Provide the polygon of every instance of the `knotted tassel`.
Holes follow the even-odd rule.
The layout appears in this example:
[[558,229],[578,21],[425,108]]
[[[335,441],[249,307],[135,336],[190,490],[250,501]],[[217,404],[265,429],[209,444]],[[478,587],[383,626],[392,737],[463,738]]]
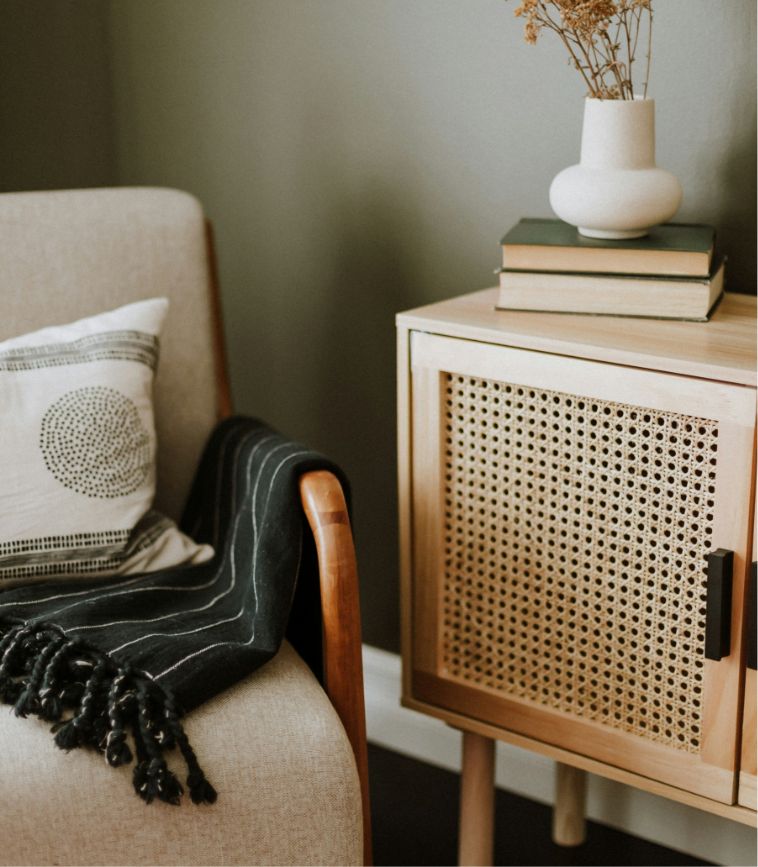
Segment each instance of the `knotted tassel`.
[[69,654],[79,643],[75,640],[68,640],[59,647],[50,660],[45,670],[40,691],[40,710],[39,715],[42,719],[52,722],[60,720],[64,707],[60,695],[60,690],[58,684],[59,673]]
[[80,705],[83,696],[85,685],[78,681],[71,681],[64,684],[60,691],[59,696],[61,702],[64,707],[73,709],[77,709]]
[[51,658],[66,640],[60,634],[55,634],[39,652],[31,670],[29,681],[20,694],[14,706],[14,712],[17,717],[26,717],[28,713],[39,714],[41,709],[40,698],[40,689],[47,666]]
[[40,628],[36,623],[14,627],[6,636],[3,642],[3,652],[0,661],[0,699],[8,704],[15,704],[23,687],[13,679],[20,673],[14,667],[26,639]]
[[[184,789],[176,776],[168,767],[164,757],[166,751],[178,745],[188,769],[187,783],[193,803],[214,803],[217,797],[215,789],[206,779],[181,724],[178,710],[172,696],[152,683],[147,675],[135,672],[127,665],[119,666],[107,655],[77,639],[69,639],[57,626],[40,623],[13,623],[0,638],[0,696],[13,706],[18,717],[33,714],[52,722],[55,744],[65,751],[86,745],[101,750],[108,764],[114,767],[131,762],[134,757],[127,741],[127,730],[132,732],[136,757],[133,779],[135,790],[148,804],[157,799],[170,804],[179,804]],[[62,718],[68,707],[75,712],[67,719]]]
[[150,803],[156,797],[165,802],[175,806],[179,805],[184,790],[176,776],[167,766],[166,762],[161,758],[152,758],[149,763],[145,776],[145,787],[143,797],[146,803]]
[[0,639],[0,661],[4,657],[5,651],[18,632],[23,628],[24,624],[20,623],[10,627]]
[[75,724],[74,719],[71,719],[62,723],[55,728],[54,742],[60,749],[67,752],[80,746],[80,734]]
[[131,672],[127,667],[122,667],[118,671],[112,682],[108,695],[107,708],[109,730],[106,736],[105,757],[108,764],[114,768],[132,762],[133,755],[127,743],[122,711],[124,694]]
[[192,802],[196,804],[206,803],[213,804],[217,799],[217,792],[207,779],[190,744],[179,718],[179,714],[172,694],[166,690],[164,701],[166,718],[170,729],[186,763],[188,771],[186,781]]
[[54,739],[57,746],[62,749],[68,751],[77,747],[86,745],[98,747],[100,742],[93,736],[93,723],[97,709],[98,690],[103,680],[108,663],[105,657],[101,656],[95,664],[84,688],[79,712],[57,730]]
[[135,691],[133,703],[133,712],[130,716],[130,721],[132,725],[132,733],[136,760],[132,775],[132,780],[133,786],[137,794],[141,796],[141,792],[146,784],[146,776],[149,763],[144,740],[137,719],[138,715],[136,693]]
[[[196,804],[206,803],[211,804],[215,803],[217,799],[217,793],[215,789],[207,779],[204,773],[195,760],[194,767],[187,776],[187,783],[190,794],[191,800]],[[190,761],[185,754],[185,759],[190,766]]]
[[144,680],[138,680],[136,691],[138,708],[137,717],[141,743],[146,755],[138,764],[134,771],[133,780],[137,793],[146,803],[150,803],[156,798],[173,805],[179,805],[183,789],[175,775],[168,767],[162,755],[162,749],[154,733],[157,721],[153,714],[153,708],[147,684]]

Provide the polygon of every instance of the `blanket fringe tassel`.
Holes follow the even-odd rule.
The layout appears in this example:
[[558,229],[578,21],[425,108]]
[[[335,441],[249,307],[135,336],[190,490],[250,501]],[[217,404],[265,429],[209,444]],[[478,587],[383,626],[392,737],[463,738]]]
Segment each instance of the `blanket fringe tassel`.
[[[13,706],[13,713],[20,717],[31,715],[52,723],[55,745],[66,751],[81,747],[94,749],[103,754],[108,765],[116,767],[136,761],[133,772],[133,785],[138,795],[148,804],[157,799],[173,805],[179,805],[184,788],[166,762],[165,753],[177,747],[187,767],[186,785],[193,803],[214,803],[217,795],[201,768],[180,721],[180,714],[171,694],[128,665],[119,665],[107,655],[80,640],[67,638],[57,627],[42,623],[20,623],[0,631],[0,701]],[[130,732],[133,749],[127,740]]]

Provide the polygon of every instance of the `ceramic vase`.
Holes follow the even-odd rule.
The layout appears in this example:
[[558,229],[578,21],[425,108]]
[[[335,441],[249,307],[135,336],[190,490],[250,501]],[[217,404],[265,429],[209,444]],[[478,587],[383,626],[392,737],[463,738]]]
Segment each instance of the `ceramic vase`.
[[681,202],[682,189],[677,177],[655,165],[655,100],[638,98],[631,100],[602,100],[588,97],[585,101],[580,163],[561,171],[554,179],[550,188],[550,204],[557,216],[578,228],[579,233],[588,237],[607,239],[624,239],[644,236],[651,227],[667,221],[675,214]]

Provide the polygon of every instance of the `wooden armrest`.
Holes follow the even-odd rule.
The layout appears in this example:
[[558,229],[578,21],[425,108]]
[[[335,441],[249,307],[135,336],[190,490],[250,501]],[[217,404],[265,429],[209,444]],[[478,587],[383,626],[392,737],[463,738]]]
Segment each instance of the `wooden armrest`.
[[304,510],[315,539],[319,566],[323,630],[323,665],[325,689],[341,720],[354,751],[361,787],[363,814],[364,865],[372,864],[367,748],[363,680],[361,631],[357,566],[350,523],[343,491],[338,479],[329,471],[311,471],[300,478],[300,493]]

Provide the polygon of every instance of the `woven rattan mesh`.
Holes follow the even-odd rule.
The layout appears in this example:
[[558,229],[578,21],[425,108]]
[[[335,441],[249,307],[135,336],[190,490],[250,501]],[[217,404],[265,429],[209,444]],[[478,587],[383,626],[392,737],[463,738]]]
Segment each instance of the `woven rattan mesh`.
[[444,516],[445,564],[443,599],[442,661],[446,676],[586,718],[689,752],[699,751],[702,707],[705,565],[713,519],[718,424],[711,420],[481,379],[446,374],[445,501]]

